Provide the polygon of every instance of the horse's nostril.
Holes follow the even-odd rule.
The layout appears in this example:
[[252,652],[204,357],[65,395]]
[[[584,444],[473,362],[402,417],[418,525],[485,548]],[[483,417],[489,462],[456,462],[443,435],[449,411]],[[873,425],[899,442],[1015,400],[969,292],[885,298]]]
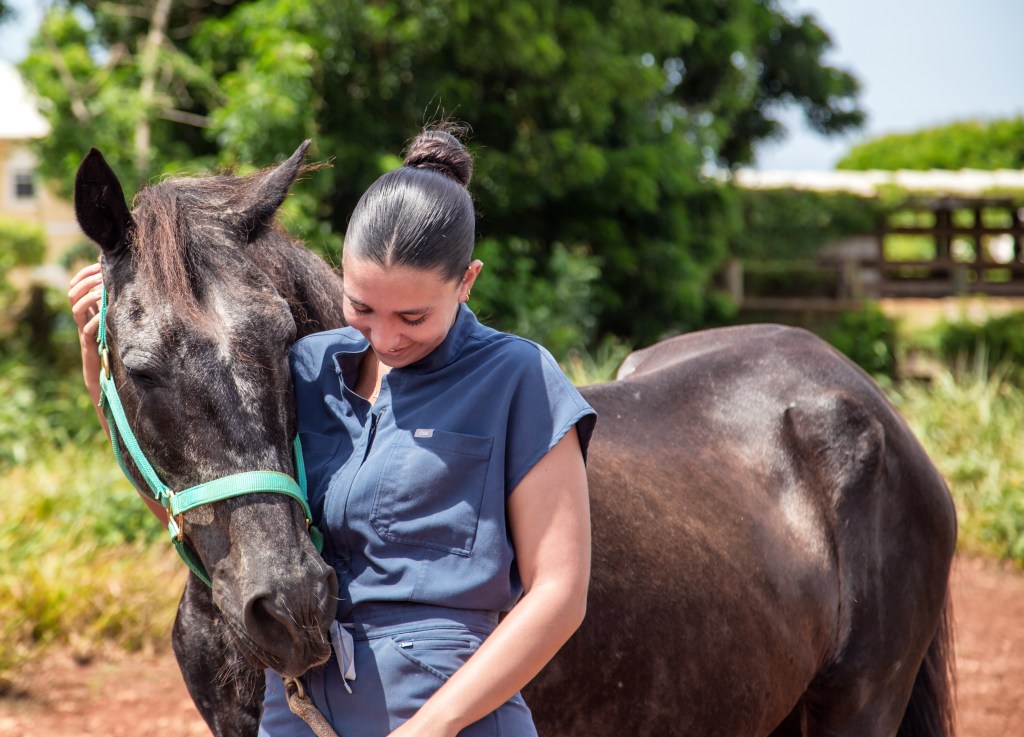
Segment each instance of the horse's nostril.
[[246,604],[244,611],[244,622],[246,629],[253,638],[259,640],[261,635],[265,637],[283,627],[286,633],[290,634],[296,625],[292,618],[280,607],[275,602],[272,595],[258,595],[250,598]]

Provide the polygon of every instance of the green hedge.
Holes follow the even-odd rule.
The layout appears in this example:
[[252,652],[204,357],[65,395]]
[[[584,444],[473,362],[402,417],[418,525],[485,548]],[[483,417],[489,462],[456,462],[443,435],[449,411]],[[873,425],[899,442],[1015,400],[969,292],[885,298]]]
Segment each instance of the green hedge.
[[816,258],[825,242],[846,236],[874,232],[879,220],[894,209],[893,204],[843,193],[822,193],[787,189],[759,190],[739,189],[738,196],[742,227],[735,230],[729,244],[730,255],[744,259],[763,260]]

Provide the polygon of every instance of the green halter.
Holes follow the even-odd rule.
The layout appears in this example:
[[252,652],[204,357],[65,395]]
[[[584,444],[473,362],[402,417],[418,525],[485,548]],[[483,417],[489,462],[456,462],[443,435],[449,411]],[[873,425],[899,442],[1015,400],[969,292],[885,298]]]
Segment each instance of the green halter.
[[100,376],[101,399],[100,406],[106,416],[111,442],[116,459],[128,479],[143,493],[127,469],[122,448],[127,451],[149,488],[153,499],[162,505],[168,512],[168,529],[177,552],[193,572],[209,586],[212,581],[195,551],[184,538],[182,515],[190,510],[203,505],[251,493],[281,493],[296,499],[302,507],[312,540],[318,551],[322,551],[323,537],[319,530],[311,524],[311,513],[308,505],[305,473],[300,441],[296,436],[294,444],[295,465],[299,482],[285,474],[273,471],[250,471],[227,476],[177,492],[164,484],[146,457],[129,425],[110,370],[109,347],[106,334],[107,292],[104,287],[102,294],[98,341],[102,370]]

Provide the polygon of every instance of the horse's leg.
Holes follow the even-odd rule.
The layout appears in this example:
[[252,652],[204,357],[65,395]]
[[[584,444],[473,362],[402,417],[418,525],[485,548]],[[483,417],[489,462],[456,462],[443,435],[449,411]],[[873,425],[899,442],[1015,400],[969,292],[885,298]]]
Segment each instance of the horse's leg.
[[173,648],[191,698],[215,737],[253,737],[257,735],[263,700],[264,674],[247,663],[235,647],[219,610],[214,604],[210,589],[191,573],[177,611],[172,636]]
[[917,735],[952,737],[951,644],[948,579],[956,538],[955,511],[945,483],[912,436],[888,408],[875,409],[857,398],[839,396],[806,403],[787,411],[788,431],[799,457],[815,459],[834,502],[836,551],[839,571],[840,620],[834,649],[803,697],[806,737],[886,737]]
[[955,717],[952,615],[948,597],[939,618],[939,624],[920,664],[915,668],[916,658],[901,658],[894,654],[887,658],[873,658],[874,664],[863,663],[861,674],[840,667],[826,686],[812,686],[811,702],[815,708],[807,710],[806,737],[952,737],[955,733]]

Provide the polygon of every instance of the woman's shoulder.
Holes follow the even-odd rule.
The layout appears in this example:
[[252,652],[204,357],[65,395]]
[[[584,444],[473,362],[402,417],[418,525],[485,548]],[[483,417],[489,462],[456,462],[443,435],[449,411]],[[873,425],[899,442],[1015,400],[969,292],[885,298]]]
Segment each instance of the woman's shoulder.
[[470,352],[480,352],[489,356],[515,363],[533,364],[539,360],[557,367],[557,363],[548,350],[534,341],[511,333],[503,332],[477,322],[468,342]]
[[514,334],[491,330],[488,334],[480,336],[476,346],[480,358],[479,367],[489,366],[492,372],[500,376],[504,383],[511,381],[523,384],[530,388],[540,383],[553,387],[571,388],[572,384],[552,354],[542,345],[529,339]]

